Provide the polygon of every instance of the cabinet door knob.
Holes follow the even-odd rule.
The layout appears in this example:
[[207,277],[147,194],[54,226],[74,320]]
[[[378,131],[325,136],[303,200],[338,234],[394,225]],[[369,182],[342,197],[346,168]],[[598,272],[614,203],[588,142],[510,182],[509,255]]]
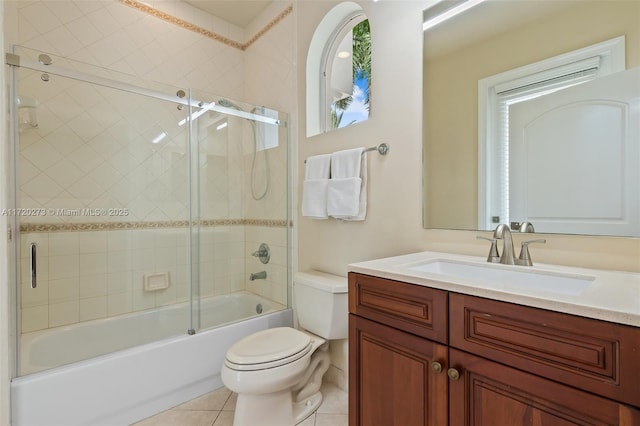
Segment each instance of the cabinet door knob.
[[458,370],[454,368],[450,368],[447,370],[447,374],[450,379],[454,381],[455,381],[459,380],[460,376],[460,374]]
[[431,363],[431,365],[432,371],[436,373],[441,373],[443,369],[442,364],[439,362],[435,361]]

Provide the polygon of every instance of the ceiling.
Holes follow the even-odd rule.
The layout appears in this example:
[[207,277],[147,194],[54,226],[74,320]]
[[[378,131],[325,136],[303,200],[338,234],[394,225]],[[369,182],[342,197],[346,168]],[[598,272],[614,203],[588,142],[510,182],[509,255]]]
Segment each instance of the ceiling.
[[235,25],[239,27],[244,28],[257,16],[267,8],[271,4],[272,0],[182,0],[187,3]]

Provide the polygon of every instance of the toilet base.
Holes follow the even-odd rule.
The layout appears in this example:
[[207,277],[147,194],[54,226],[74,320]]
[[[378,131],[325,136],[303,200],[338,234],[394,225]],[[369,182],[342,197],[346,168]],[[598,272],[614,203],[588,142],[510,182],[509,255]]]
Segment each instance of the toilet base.
[[318,392],[310,397],[303,401],[293,403],[293,411],[294,421],[296,425],[300,423],[316,411],[321,404],[323,399],[322,393]]
[[238,394],[234,419],[233,426],[293,426],[297,423],[294,419],[292,398],[290,389],[286,389],[282,391],[258,395],[252,394]]

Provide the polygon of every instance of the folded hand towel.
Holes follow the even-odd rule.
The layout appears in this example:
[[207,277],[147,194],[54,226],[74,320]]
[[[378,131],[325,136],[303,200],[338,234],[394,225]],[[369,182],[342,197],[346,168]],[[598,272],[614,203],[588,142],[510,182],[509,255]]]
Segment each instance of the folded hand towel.
[[352,178],[360,176],[361,165],[364,149],[365,148],[357,148],[334,152],[331,156],[331,178]]
[[311,156],[306,160],[305,169],[305,179],[309,180],[314,179],[329,179],[330,175],[330,168],[331,154],[320,154],[322,155]]
[[339,219],[347,219],[358,215],[360,206],[359,200],[362,180],[359,178],[332,178],[329,182],[327,197],[327,211],[329,215]]
[[327,198],[327,210],[329,215],[339,219],[352,220],[364,220],[366,215],[366,156],[363,156],[364,148],[357,148],[338,152],[332,154],[331,159],[331,177],[329,184]]
[[327,191],[330,173],[330,164],[331,154],[324,154],[310,157],[306,160],[305,175],[305,179],[303,183],[303,187],[302,206],[301,211],[303,216],[319,219],[325,219],[328,217],[327,210]]

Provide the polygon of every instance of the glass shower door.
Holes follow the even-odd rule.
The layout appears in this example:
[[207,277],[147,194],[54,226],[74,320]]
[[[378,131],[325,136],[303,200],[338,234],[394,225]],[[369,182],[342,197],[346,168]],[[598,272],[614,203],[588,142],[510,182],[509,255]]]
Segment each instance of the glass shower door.
[[195,260],[191,250],[198,231],[193,231],[190,169],[188,96],[181,99],[174,89],[153,90],[113,78],[114,73],[55,58],[49,67],[28,59],[30,52],[24,50],[20,68],[14,66],[16,131],[16,207],[14,212],[18,233],[20,267],[18,272],[19,374],[23,375],[183,333],[192,328],[189,305]]
[[[192,151],[197,154],[192,163],[199,165],[192,175],[193,190],[197,190],[198,218],[199,229],[198,294],[194,308],[193,317],[200,321],[199,328],[207,329],[285,308],[288,304],[288,243],[287,212],[288,152],[286,114],[263,107],[213,95],[200,90],[192,92],[192,104],[197,105],[192,114],[192,141],[196,145]],[[255,254],[263,242],[269,245],[271,256],[263,264]]]

